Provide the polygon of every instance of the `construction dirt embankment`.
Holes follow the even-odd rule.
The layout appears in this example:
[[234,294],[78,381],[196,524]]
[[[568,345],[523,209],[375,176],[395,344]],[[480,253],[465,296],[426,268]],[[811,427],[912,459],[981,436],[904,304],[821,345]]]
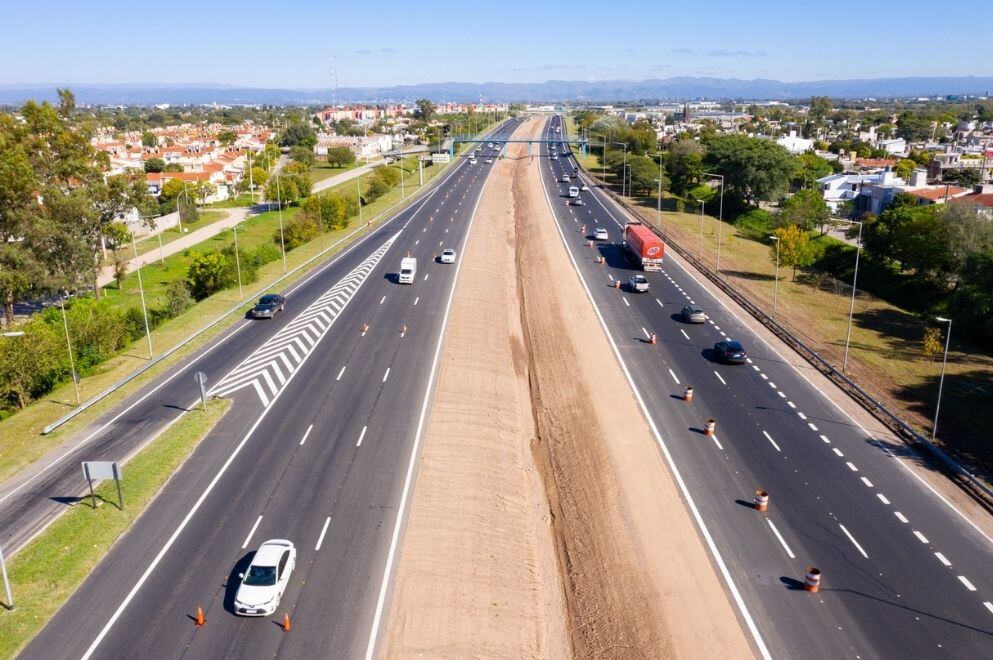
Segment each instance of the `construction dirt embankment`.
[[[491,173],[465,250],[445,339],[443,356],[397,573],[383,649],[384,657],[577,657],[586,658],[747,657],[753,654],[726,594],[562,244],[540,181],[541,160],[528,158],[522,145],[514,145]],[[543,120],[534,119],[519,127],[517,136],[539,136]]]

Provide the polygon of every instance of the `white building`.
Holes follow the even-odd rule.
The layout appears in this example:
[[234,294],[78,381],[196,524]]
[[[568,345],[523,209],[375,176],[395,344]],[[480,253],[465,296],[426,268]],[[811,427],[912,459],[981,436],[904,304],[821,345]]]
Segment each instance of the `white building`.
[[785,148],[792,154],[797,154],[812,150],[814,145],[814,140],[800,137],[797,134],[795,130],[791,130],[787,136],[783,136],[777,139],[776,143]]

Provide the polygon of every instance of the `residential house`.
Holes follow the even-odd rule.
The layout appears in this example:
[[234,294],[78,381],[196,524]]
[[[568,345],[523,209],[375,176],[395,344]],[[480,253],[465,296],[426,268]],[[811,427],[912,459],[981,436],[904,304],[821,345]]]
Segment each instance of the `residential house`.
[[776,143],[785,148],[792,154],[797,154],[812,150],[815,142],[813,139],[803,138],[798,136],[796,130],[791,130],[788,135],[777,138]]

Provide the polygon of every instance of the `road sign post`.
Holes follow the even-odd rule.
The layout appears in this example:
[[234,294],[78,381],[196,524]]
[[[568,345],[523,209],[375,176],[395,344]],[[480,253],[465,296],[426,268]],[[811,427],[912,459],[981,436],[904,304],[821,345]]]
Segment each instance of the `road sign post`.
[[2,574],[6,595],[6,601],[5,606],[8,611],[14,611],[15,607],[14,603],[4,555],[1,546],[0,548],[0,572]]
[[84,475],[88,483],[94,510],[96,506],[95,493],[93,487],[93,480],[115,479],[119,502],[119,509],[123,510],[123,500],[120,482],[122,478],[122,472],[118,463],[113,461],[84,461],[82,464]]
[[205,412],[207,409],[207,398],[205,385],[207,381],[207,377],[205,373],[199,371],[195,373],[194,378],[199,386],[202,405]]

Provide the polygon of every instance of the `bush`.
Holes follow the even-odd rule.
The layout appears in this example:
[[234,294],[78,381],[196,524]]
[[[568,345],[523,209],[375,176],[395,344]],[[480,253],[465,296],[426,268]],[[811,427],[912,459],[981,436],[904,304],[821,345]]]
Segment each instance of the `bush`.
[[194,300],[185,281],[173,281],[167,286],[166,293],[166,304],[165,309],[170,319],[171,318],[177,317],[188,309],[194,304]]
[[356,198],[343,196],[336,193],[329,193],[310,197],[302,203],[302,214],[327,230],[347,227],[352,216],[358,213],[358,202]]
[[235,283],[230,277],[232,271],[225,256],[218,251],[201,252],[191,249],[190,254],[191,261],[187,271],[187,282],[193,297],[197,300],[201,300]]
[[26,406],[33,399],[44,395],[52,390],[57,382],[69,372],[63,336],[51,324],[37,317],[19,328],[24,332],[23,336],[0,341],[0,407],[9,410]]
[[[76,361],[77,370],[83,373],[112,356],[127,345],[131,340],[131,331],[126,314],[113,306],[108,299],[75,298],[66,307],[66,315]],[[60,309],[52,307],[44,311],[41,316],[58,334],[63,334],[61,313]]]
[[[144,315],[140,307],[134,307],[129,307],[124,313],[124,322],[127,329],[127,334],[130,341],[135,341],[145,336],[145,320]],[[152,325],[152,319],[150,314],[149,321],[150,328]]]
[[743,235],[750,239],[765,242],[767,238],[772,232],[775,226],[775,216],[770,212],[760,209],[753,209],[741,214],[735,219],[734,224]]
[[282,252],[276,244],[264,243],[256,247],[254,251],[249,255],[248,260],[251,266],[258,268],[281,258]]
[[[317,237],[319,233],[319,228],[317,222],[308,215],[302,213],[296,215],[288,220],[284,228],[283,233],[284,248],[288,251],[293,249]],[[278,246],[281,238],[278,228],[274,235],[274,241]]]
[[243,285],[252,283],[256,281],[258,276],[258,268],[253,262],[249,254],[244,251],[239,249],[236,257],[235,250],[233,245],[229,245],[220,251],[225,258],[230,272],[226,278],[236,285],[238,281],[238,272],[240,267],[241,281]]

